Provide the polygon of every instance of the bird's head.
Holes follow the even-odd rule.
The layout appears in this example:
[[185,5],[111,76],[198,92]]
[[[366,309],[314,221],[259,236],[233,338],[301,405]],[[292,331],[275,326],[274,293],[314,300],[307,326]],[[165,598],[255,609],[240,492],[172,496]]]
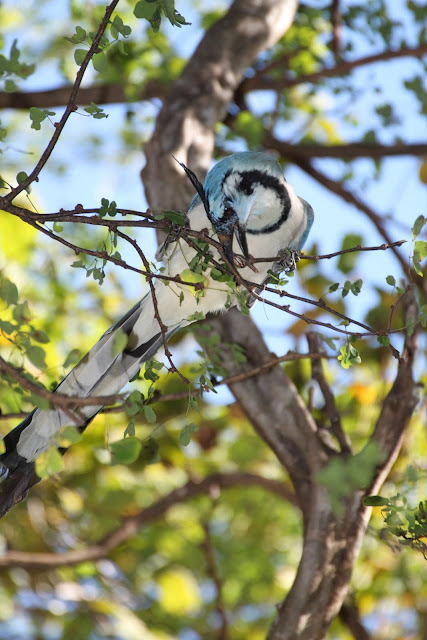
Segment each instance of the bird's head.
[[244,257],[249,258],[247,234],[259,235],[272,233],[287,221],[292,211],[304,211],[306,203],[296,196],[293,189],[285,180],[282,169],[276,160],[268,154],[260,152],[240,152],[227,157],[217,163],[208,173],[203,188],[198,181],[194,182],[195,176],[184,167],[190,179],[196,187],[207,214],[217,234],[227,259],[233,264],[233,238],[235,237]]

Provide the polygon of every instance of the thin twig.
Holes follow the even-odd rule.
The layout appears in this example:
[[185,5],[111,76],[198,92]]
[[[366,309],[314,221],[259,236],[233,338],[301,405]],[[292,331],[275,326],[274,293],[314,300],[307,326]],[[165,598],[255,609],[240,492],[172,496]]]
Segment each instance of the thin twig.
[[33,181],[38,180],[38,176],[45,165],[58,141],[60,136],[71,113],[77,110],[76,100],[78,92],[86,70],[94,54],[98,52],[98,48],[102,37],[109,23],[112,13],[120,0],[113,0],[110,5],[106,8],[105,14],[98,28],[97,32],[87,53],[77,73],[76,78],[71,91],[67,106],[61,119],[58,123],[55,123],[55,130],[51,139],[32,172],[16,187],[11,190],[7,195],[0,199],[0,206],[2,201],[6,204],[11,202],[15,197],[30,185]]
[[[231,385],[267,372],[272,368],[283,362],[288,362],[303,359],[336,359],[336,356],[326,354],[325,352],[315,353],[306,353],[288,352],[287,354],[273,358],[262,365],[253,368],[245,372],[233,376],[225,377],[220,380],[212,380],[212,386],[217,387],[223,385]],[[127,394],[119,394],[115,396],[106,396],[85,398],[81,398],[73,396],[65,396],[56,392],[50,392],[45,389],[43,389],[43,396],[38,389],[42,390],[34,383],[27,384],[27,379],[21,375],[15,375],[16,369],[12,372],[8,371],[20,383],[22,387],[35,392],[32,386],[36,386],[38,395],[50,400],[53,396],[53,404],[57,397],[64,399],[64,404],[83,406],[102,403],[107,404],[115,404],[118,400],[126,400]],[[151,398],[147,399],[146,404],[154,404],[160,402],[172,402],[188,398],[189,392],[188,390],[181,392],[163,394],[156,390]],[[0,420],[15,419],[25,418],[29,412],[12,412],[10,413],[0,413]],[[124,409],[123,405],[105,406],[99,413],[105,414],[122,412]],[[200,390],[196,388],[189,391],[194,396],[200,395]]]
[[382,236],[388,245],[390,245],[404,272],[408,277],[409,273],[409,267],[402,256],[393,245],[393,240],[389,235],[384,225],[381,216],[376,213],[373,209],[360,199],[355,196],[352,192],[346,189],[337,181],[332,179],[313,167],[309,161],[295,160],[295,163],[308,174],[328,189],[359,209],[364,212],[371,221]]
[[[312,375],[313,379],[317,381],[325,401],[325,406],[331,425],[331,431],[336,438],[344,455],[350,455],[352,452],[351,442],[347,435],[344,431],[342,427],[340,415],[336,406],[334,396],[326,380],[324,373],[321,359],[312,359],[311,362]],[[319,353],[319,340],[317,335],[313,332],[308,332],[307,337],[310,353]]]
[[125,394],[121,394],[102,396],[92,396],[84,398],[80,397],[74,397],[63,394],[57,391],[53,392],[47,390],[43,387],[32,381],[22,374],[20,370],[6,361],[0,355],[0,370],[10,376],[24,388],[30,391],[40,397],[49,400],[50,403],[63,409],[75,408],[78,406],[106,405],[116,403],[117,401],[125,398]]
[[153,304],[154,316],[158,323],[162,337],[164,352],[170,364],[170,373],[176,372],[186,385],[190,384],[189,379],[182,374],[173,362],[171,353],[168,347],[167,336],[167,328],[164,324],[161,318],[158,307],[158,303],[155,288],[153,281],[154,274],[151,273],[149,262],[135,240],[129,236],[119,231],[117,231],[118,236],[128,241],[136,250],[143,263],[148,275],[146,277],[150,288],[150,292]]

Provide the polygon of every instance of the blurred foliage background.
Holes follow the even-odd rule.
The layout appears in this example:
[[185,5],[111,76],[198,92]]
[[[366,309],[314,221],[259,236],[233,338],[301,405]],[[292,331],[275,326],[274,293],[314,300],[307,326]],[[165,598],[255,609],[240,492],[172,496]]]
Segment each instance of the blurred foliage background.
[[[292,583],[300,555],[302,526],[298,509],[287,496],[288,478],[270,450],[257,436],[228,392],[220,387],[189,404],[188,399],[152,403],[155,418],[139,412],[134,418],[135,432],[144,444],[139,458],[129,465],[111,464],[110,444],[122,438],[130,417],[123,412],[101,414],[64,458],[64,472],[41,483],[1,522],[0,545],[4,549],[55,554],[59,567],[1,566],[0,629],[1,638],[128,639],[264,638],[278,603]],[[255,84],[233,103],[224,122],[218,123],[216,158],[236,150],[262,148],[267,131],[273,151],[275,140],[286,141],[298,149],[311,142],[323,146],[352,143],[390,145],[425,141],[425,64],[420,53],[358,66],[342,75],[321,76],[311,83],[297,80],[343,61],[401,48],[415,49],[425,44],[427,10],[423,2],[380,0],[341,3],[342,43],[338,52],[328,2],[301,2],[293,26],[273,49],[263,54],[246,78]],[[107,65],[89,71],[83,87],[113,87],[111,100],[99,103],[109,117],[95,119],[81,109],[72,117],[37,186],[19,202],[44,212],[72,208],[78,203],[99,207],[102,197],[116,200],[120,206],[143,211],[146,206],[139,181],[143,144],[149,138],[162,100],[206,29],[227,10],[224,2],[187,0],[176,7],[191,25],[176,28],[164,19],[158,32],[134,15],[134,2],[121,2],[117,13],[133,32],[105,50]],[[358,244],[379,245],[385,241],[369,215],[304,169],[305,161],[366,204],[379,218],[393,240],[406,239],[400,262],[388,251],[317,262],[300,261],[297,275],[286,285],[293,293],[327,300],[331,306],[378,329],[384,326],[399,293],[385,281],[391,273],[399,284],[403,264],[410,265],[412,224],[426,209],[426,159],[419,155],[320,158],[304,156],[299,166],[290,152],[283,160],[288,179],[315,208],[316,222],[306,250],[309,254],[332,252]],[[71,252],[5,212],[0,212],[1,354],[51,388],[70,370],[69,352],[83,352],[145,292],[138,275],[106,265],[102,287],[93,273],[69,267],[76,258]],[[20,51],[19,64],[34,65],[9,72],[0,58],[4,86],[0,106],[19,104],[19,95],[30,92],[29,104],[61,113],[51,106],[49,92],[72,83],[77,69],[73,52],[81,45],[69,41],[77,26],[94,32],[106,8],[102,2],[27,0],[18,5],[7,1],[0,6],[0,42],[5,60],[12,61],[14,38]],[[353,575],[349,604],[374,640],[427,638],[427,575],[424,557],[384,532],[381,508],[376,508]],[[372,339],[356,343],[363,362],[345,371],[336,360],[342,341],[323,329],[330,358],[325,365],[344,425],[358,450],[368,437],[396,366],[389,350]],[[1,179],[14,184],[18,172],[31,170],[52,134],[55,116],[44,119],[39,130],[32,128],[28,110],[9,108],[1,112]],[[426,460],[425,423],[426,400],[420,385],[420,404],[383,492],[387,496],[404,495],[414,507],[425,497]],[[259,304],[253,312],[270,347],[280,355],[288,349],[306,350],[304,323]],[[30,393],[5,378],[0,383],[1,425],[4,435],[35,402]],[[175,337],[172,350],[181,369],[197,387],[203,367],[190,329]],[[312,382],[308,360],[283,365],[321,423],[324,406]],[[57,232],[79,246],[112,248],[108,232],[66,224]],[[97,558],[96,545],[115,530],[123,531],[142,512],[134,531]],[[182,382],[162,369],[154,387],[163,394],[176,394],[186,390]],[[356,637],[343,613],[334,623],[328,638],[343,640]],[[133,234],[145,251],[155,253],[154,233],[138,229]],[[76,563],[62,554],[94,547],[94,557]],[[420,335],[421,354],[416,373],[425,386],[425,335]],[[332,322],[324,310],[294,303],[310,317]],[[343,282],[363,280],[362,292],[343,297]],[[186,447],[179,436],[188,423],[199,427]],[[142,376],[131,385],[146,395],[153,384]],[[176,493],[166,507],[161,499],[182,486],[189,488],[182,499]],[[269,86],[254,83],[261,69],[269,67]],[[118,244],[124,260],[137,265],[134,254]],[[418,288],[420,305],[425,304],[425,285]],[[284,82],[282,60],[294,85]],[[3,323],[13,323],[18,330],[11,335]],[[144,517],[144,510],[154,504],[160,508]],[[396,310],[393,327],[403,326]],[[336,293],[328,293],[332,284],[340,283]],[[399,335],[391,340],[399,348]]]

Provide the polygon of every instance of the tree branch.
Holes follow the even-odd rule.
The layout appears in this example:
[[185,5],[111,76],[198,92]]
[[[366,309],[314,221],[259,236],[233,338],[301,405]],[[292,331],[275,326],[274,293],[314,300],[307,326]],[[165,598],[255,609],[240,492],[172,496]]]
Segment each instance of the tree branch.
[[[72,86],[66,86],[48,90],[21,92],[0,92],[0,109],[23,109],[27,110],[31,107],[44,108],[60,107],[68,103]],[[128,103],[129,101],[124,84],[104,84],[80,88],[78,95],[79,105],[89,105],[92,101],[98,105],[106,104]],[[134,101],[147,101],[156,98],[164,98],[169,88],[159,80],[151,79],[136,91]]]
[[343,61],[333,67],[326,67],[310,74],[292,78],[288,77],[277,79],[273,79],[264,76],[262,68],[253,76],[244,80],[240,85],[239,90],[244,93],[250,91],[271,89],[276,90],[286,89],[306,83],[314,83],[327,78],[346,75],[354,69],[370,64],[387,61],[403,57],[415,57],[420,58],[427,53],[427,42],[415,47],[403,47],[397,50],[388,50],[375,54],[359,58],[352,61]]
[[343,604],[340,610],[339,616],[341,620],[347,627],[353,636],[355,640],[372,640],[372,636],[367,632],[361,621],[359,611],[355,603],[352,598],[347,598]]
[[[334,145],[325,145],[304,143],[294,144],[280,141],[280,154],[285,158],[290,158],[293,163],[296,159],[305,160],[312,158],[336,158],[341,159],[376,158],[400,156],[425,156],[427,153],[427,143],[423,142],[409,144],[403,143],[398,143],[389,145],[381,144],[372,144],[363,142]],[[275,141],[274,148],[276,148],[277,141]]]
[[13,551],[7,551],[0,556],[0,567],[17,567],[40,570],[69,566],[106,557],[111,551],[131,538],[142,528],[163,517],[171,507],[204,493],[209,493],[216,488],[230,488],[238,486],[257,486],[274,493],[281,498],[297,506],[295,497],[291,491],[281,482],[250,473],[241,472],[222,473],[213,474],[199,481],[192,479],[183,486],[171,492],[140,512],[124,518],[119,527],[91,546],[82,549],[60,553],[40,553]]

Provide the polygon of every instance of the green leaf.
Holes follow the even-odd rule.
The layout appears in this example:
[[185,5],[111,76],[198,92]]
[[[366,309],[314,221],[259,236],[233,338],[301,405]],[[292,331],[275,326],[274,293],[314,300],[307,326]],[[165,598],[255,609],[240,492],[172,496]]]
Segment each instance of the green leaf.
[[389,275],[386,277],[386,281],[390,286],[394,286],[396,285],[396,281],[394,277],[395,276]]
[[52,474],[60,472],[63,468],[63,460],[61,455],[57,449],[53,444],[47,451],[43,453],[38,456],[35,462],[35,467],[37,475],[42,479],[46,478]]
[[59,232],[63,231],[63,227],[59,222],[55,221],[53,224],[53,230],[57,232]]
[[0,330],[7,334],[8,335],[12,334],[12,333],[15,329],[14,325],[12,323],[0,319]]
[[199,407],[197,401],[192,394],[189,397],[189,407],[190,409],[196,411],[194,412],[199,412]]
[[387,498],[377,495],[373,495],[375,496],[367,496],[363,498],[363,503],[367,506],[375,507],[382,506],[387,506],[390,504],[390,500]]
[[408,479],[409,482],[414,483],[418,482],[419,478],[418,470],[417,469],[415,465],[411,464],[407,466],[406,471]]
[[75,32],[72,37],[67,37],[65,38],[74,44],[78,44],[82,43],[86,41],[87,37],[86,31],[80,26],[76,26],[75,28]]
[[125,410],[128,416],[132,417],[136,415],[142,409],[144,401],[144,396],[139,390],[135,390],[130,393],[125,402],[124,405]]
[[5,82],[5,91],[8,93],[16,92],[18,91],[18,87],[14,81],[10,79],[7,79]]
[[48,410],[50,407],[49,399],[47,398],[42,397],[33,392],[31,392],[30,396],[30,400],[33,406],[38,408],[42,410]]
[[418,275],[423,276],[423,272],[420,264],[427,256],[427,241],[421,241],[419,240],[415,242],[413,258],[412,259],[414,268]]
[[[16,178],[19,185],[25,180],[28,178],[27,172],[21,171],[17,174]],[[28,185],[25,189],[27,193],[30,193],[31,191],[31,185]]]
[[38,342],[45,344],[49,343],[50,340],[48,335],[45,331],[41,330],[32,330],[31,333],[31,337]]
[[0,284],[0,297],[5,301],[7,305],[13,305],[17,303],[19,294],[18,295],[18,290],[15,284],[8,279],[4,279]]
[[419,240],[415,242],[415,251],[418,252],[421,261],[425,259],[427,256],[427,241],[423,241]]
[[343,368],[348,369],[350,366],[361,363],[360,355],[357,349],[349,342],[340,348],[340,354],[337,359],[341,364]]
[[135,6],[134,10],[134,14],[136,18],[150,20],[156,10],[156,3],[150,3],[145,0],[140,0]]
[[427,222],[427,218],[422,215],[420,215],[415,221],[415,222],[412,228],[412,236],[415,241],[416,238],[420,233],[424,226]]
[[128,54],[126,50],[125,44],[123,41],[119,40],[117,43],[117,47],[120,52],[123,56],[127,56]]
[[128,436],[133,437],[135,436],[135,422],[133,418],[129,421],[124,433],[124,437]]
[[[102,108],[96,105],[95,103],[91,102],[90,106],[83,109],[85,111],[91,115],[94,119],[98,119],[107,118],[109,114],[105,114]],[[104,200],[108,203],[108,201],[109,200],[103,199]]]
[[375,473],[377,466],[384,460],[384,455],[378,443],[371,441],[357,454],[348,458],[334,457],[329,462],[316,476],[317,481],[328,490],[332,506],[335,512],[339,514],[344,512],[347,497],[356,491],[368,488]]
[[377,340],[382,346],[387,346],[390,344],[390,340],[388,336],[379,336],[378,335]]
[[363,283],[363,282],[360,278],[353,283],[352,284],[350,288],[352,293],[356,296],[360,293]]
[[112,455],[112,464],[132,464],[138,457],[142,448],[142,443],[138,438],[131,436],[133,437],[128,437],[110,444],[110,448]]
[[108,66],[107,59],[105,53],[101,52],[99,53],[94,55],[92,59],[92,63],[94,68],[97,72],[104,72],[108,71]]
[[182,430],[179,437],[179,441],[182,446],[188,446],[191,440],[191,434],[198,431],[198,426],[193,423],[188,423]]
[[29,307],[28,302],[24,301],[23,303],[17,304],[15,306],[12,313],[13,317],[18,323],[22,323],[26,322],[30,320],[32,316]]
[[26,351],[26,355],[33,365],[40,369],[47,367],[45,360],[46,353],[45,353],[44,349],[38,346],[30,346]]
[[200,321],[205,319],[206,317],[204,313],[202,312],[196,312],[188,316],[188,320],[192,322]]
[[127,37],[131,34],[131,29],[128,25],[124,25],[123,20],[117,15],[116,15],[110,27],[110,31],[114,39],[116,39],[119,32],[123,37]]
[[30,110],[30,118],[32,121],[31,128],[36,129],[34,130],[39,130],[41,129],[41,125],[40,123],[47,117],[43,110],[40,109],[35,107],[31,107]]
[[85,268],[85,262],[84,264],[83,260],[76,260],[78,261],[74,261],[71,265],[71,267],[76,268]]
[[88,50],[82,49],[76,49],[74,53],[74,59],[77,65],[81,66],[88,52]]
[[334,284],[330,286],[328,290],[329,290],[330,293],[335,292],[339,287],[339,283],[334,283]]
[[69,367],[69,366],[77,364],[78,363],[81,357],[81,353],[79,349],[72,349],[68,354],[63,364],[64,369]]
[[148,405],[144,405],[143,410],[143,411],[145,418],[149,423],[153,424],[155,423],[157,419],[156,414],[152,408],[152,407]]
[[190,269],[186,269],[181,272],[180,276],[182,280],[187,283],[196,284],[202,283],[203,285],[207,286],[207,281],[206,277],[201,274],[196,273]]
[[[344,254],[339,257],[338,265],[338,269],[344,274],[348,274],[354,267],[357,259],[359,255],[357,252],[353,252]],[[362,236],[358,234],[349,234],[345,236],[340,250],[345,250],[356,247],[362,244],[363,240]]]
[[120,353],[124,351],[128,343],[128,335],[120,328],[115,330],[113,337],[111,350],[111,354],[113,358]]
[[143,447],[141,456],[145,464],[152,464],[157,462],[160,460],[159,449],[159,444],[154,438],[150,438]]
[[[161,219],[165,218],[169,220],[175,224],[179,224],[177,225],[182,226],[185,224],[186,219],[186,215],[181,212],[175,211],[163,211],[161,214]],[[157,219],[157,215],[156,214],[155,219]]]
[[81,440],[82,436],[77,427],[70,425],[60,428],[56,438],[57,444],[62,447],[67,448]]

